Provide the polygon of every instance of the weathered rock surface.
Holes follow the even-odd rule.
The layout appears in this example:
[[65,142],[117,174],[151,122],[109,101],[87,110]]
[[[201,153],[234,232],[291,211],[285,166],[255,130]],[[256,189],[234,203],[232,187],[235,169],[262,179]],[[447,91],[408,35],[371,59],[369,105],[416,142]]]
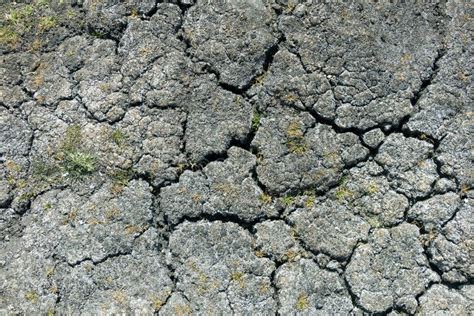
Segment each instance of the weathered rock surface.
[[472,201],[467,201],[462,204],[452,220],[447,223],[443,228],[440,234],[435,237],[432,241],[428,249],[431,262],[437,266],[441,270],[443,279],[451,283],[461,283],[473,278],[474,268],[472,258],[472,247],[474,240],[473,233],[474,227],[473,214],[473,208]]
[[472,285],[465,286],[458,290],[451,289],[443,285],[435,284],[419,299],[420,303],[418,311],[420,315],[431,315],[435,314],[443,315],[458,314],[456,315],[465,314],[469,314],[474,309],[472,299],[474,294],[474,290]]
[[233,223],[211,222],[202,221],[197,223],[185,222],[180,225],[170,237],[170,247],[172,264],[177,278],[176,285],[178,291],[182,292],[189,301],[190,312],[204,312],[214,314],[219,312],[244,314],[249,313],[274,313],[276,309],[276,303],[273,297],[274,291],[271,284],[271,274],[275,269],[274,263],[268,259],[256,257],[253,247],[253,238],[250,233]]
[[278,269],[275,276],[281,306],[279,310],[280,314],[289,314],[295,312],[310,315],[325,315],[334,313],[349,314],[353,309],[352,302],[342,277],[335,272],[329,272],[318,267],[316,263],[311,260],[304,259],[296,263],[289,263],[285,264]]
[[419,239],[419,234],[416,226],[408,224],[403,224],[390,229],[377,229],[370,237],[368,243],[360,246],[356,249],[347,267],[346,278],[351,290],[355,295],[359,304],[366,310],[374,312],[385,312],[394,306],[409,313],[415,313],[418,304],[415,296],[424,292],[430,283],[439,281],[439,276],[431,270]]
[[266,116],[262,117],[260,126],[251,145],[252,145],[261,157],[261,162],[257,167],[257,173],[260,179],[270,192],[275,193],[292,192],[309,188],[316,188],[320,190],[325,190],[339,181],[343,169],[354,165],[365,158],[369,153],[368,149],[362,146],[357,136],[352,133],[337,133],[328,125],[317,123],[311,115],[307,113],[281,107],[269,108]]

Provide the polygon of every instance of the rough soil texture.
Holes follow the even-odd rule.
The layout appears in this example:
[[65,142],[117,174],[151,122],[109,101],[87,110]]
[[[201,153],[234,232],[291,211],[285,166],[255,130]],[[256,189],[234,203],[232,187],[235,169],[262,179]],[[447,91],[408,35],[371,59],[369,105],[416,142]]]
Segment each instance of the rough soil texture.
[[474,311],[474,175],[473,4],[469,1],[352,2],[325,4],[314,1],[277,0],[195,1],[117,0],[35,1],[29,4],[2,1],[0,31],[0,314],[34,315],[125,314],[198,315],[364,315],[371,314],[472,315]]

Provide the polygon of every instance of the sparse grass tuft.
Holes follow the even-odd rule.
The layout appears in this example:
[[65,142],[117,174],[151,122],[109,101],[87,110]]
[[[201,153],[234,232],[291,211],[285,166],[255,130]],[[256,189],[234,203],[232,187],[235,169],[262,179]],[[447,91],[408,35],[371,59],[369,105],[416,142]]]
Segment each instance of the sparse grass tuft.
[[102,32],[98,31],[91,31],[90,34],[92,36],[100,39],[104,39],[106,38],[106,34]]
[[129,181],[133,178],[134,172],[132,169],[126,169],[124,170],[120,169],[116,169],[110,174],[110,178],[111,178],[113,183],[114,189],[115,190],[121,191],[122,188],[127,185]]
[[165,302],[158,297],[154,297],[152,300],[152,306],[155,312],[158,312],[160,310],[164,303]]
[[267,74],[268,73],[264,72],[259,75],[255,77],[255,84],[259,86],[263,85],[264,82]]
[[192,313],[192,311],[189,305],[185,304],[177,304],[173,306],[174,311],[174,315],[179,316],[191,315]]
[[271,287],[267,284],[263,282],[259,285],[258,291],[260,294],[265,295],[269,292],[270,288]]
[[302,138],[304,135],[301,124],[297,121],[292,121],[288,126],[286,132],[288,138]]
[[26,5],[20,8],[10,10],[8,14],[5,15],[5,21],[10,24],[17,25],[23,23],[24,23],[25,19],[29,18],[34,14],[35,10],[35,8],[31,5]]
[[60,146],[60,150],[64,152],[69,152],[75,150],[81,142],[82,141],[82,137],[81,126],[79,125],[72,125],[67,128],[65,136]]
[[133,225],[131,224],[125,227],[125,233],[128,235],[132,235],[139,234],[143,232],[148,228],[144,226]]
[[305,195],[307,195],[307,197],[304,203],[304,206],[307,208],[311,208],[315,205],[316,199],[316,197],[314,193],[310,192],[305,192]]
[[119,304],[124,305],[128,300],[128,298],[126,294],[123,290],[117,290],[112,293],[112,298]]
[[18,200],[20,202],[25,202],[29,201],[34,198],[37,194],[37,193],[33,191],[28,191],[30,192],[21,193],[23,194],[19,195]]
[[234,184],[228,183],[215,183],[217,184],[213,184],[212,187],[213,189],[227,195],[233,195],[237,194],[238,190],[238,189]]
[[342,177],[339,182],[339,186],[336,190],[335,195],[336,199],[340,202],[342,202],[345,200],[354,196],[354,194],[347,186],[348,178],[346,177]]
[[374,182],[370,182],[367,188],[367,192],[371,195],[373,195],[379,191],[379,189],[376,183]]
[[74,222],[77,218],[78,214],[77,215],[77,210],[74,210],[70,211],[67,215],[65,221],[64,219],[64,224],[69,224]]
[[192,197],[193,202],[195,203],[199,203],[202,199],[201,195],[199,194],[194,194]]
[[290,93],[286,95],[281,98],[288,103],[293,103],[298,100],[298,98],[295,94],[291,93]]
[[327,151],[329,152],[324,152],[322,156],[326,161],[331,162],[335,162],[340,158],[339,154],[335,151]]
[[[34,34],[38,35],[39,33],[53,29],[59,25],[58,18],[54,16],[45,15],[51,3],[44,0],[38,0],[30,4],[17,4],[13,1],[11,6],[7,9],[1,24],[0,31],[0,44],[7,45],[14,48],[23,42],[24,37],[30,38]],[[34,44],[35,47],[41,47],[37,44]]]
[[47,268],[46,271],[46,275],[49,279],[52,276],[55,270],[55,267],[53,266],[51,266]]
[[306,152],[308,148],[306,143],[304,139],[304,133],[300,122],[296,121],[292,121],[288,126],[286,132],[287,141],[286,143],[288,148],[291,153],[300,154]]
[[295,305],[295,307],[298,311],[302,311],[306,310],[309,306],[309,302],[308,297],[306,294],[300,294],[297,299],[297,301]]
[[39,295],[34,291],[30,291],[26,293],[25,294],[24,298],[34,304],[36,304],[37,303],[39,299]]
[[467,196],[467,195],[470,190],[471,189],[469,185],[465,183],[462,183],[460,186],[460,188],[459,193],[460,197],[464,197]]
[[105,218],[109,221],[111,221],[119,217],[120,215],[120,210],[117,208],[110,208],[112,209],[108,209],[105,213]]
[[238,284],[240,288],[244,288],[245,287],[244,274],[245,273],[239,272],[235,272],[231,274],[231,279]]
[[290,262],[294,262],[298,257],[299,256],[301,255],[300,252],[291,249],[289,250],[282,256],[287,259],[286,260]]
[[306,144],[298,141],[299,142],[293,141],[288,141],[287,144],[288,147],[290,152],[293,153],[298,154],[302,154],[306,152],[307,150],[308,149]]
[[18,44],[20,40],[20,35],[10,26],[3,26],[1,27],[0,28],[0,44],[5,45],[7,45],[11,47],[16,47]]
[[259,196],[259,200],[264,204],[271,204],[272,200],[272,198],[269,194],[265,193],[263,193]]
[[348,189],[348,188],[344,186],[341,186],[336,190],[335,195],[338,201],[341,202],[350,197],[353,196],[353,192]]
[[46,17],[41,17],[39,20],[38,27],[40,31],[47,31],[54,28],[58,25],[58,22],[56,18],[54,17],[48,16],[44,16]]
[[139,16],[138,10],[136,8],[132,8],[130,15],[132,18],[138,18]]

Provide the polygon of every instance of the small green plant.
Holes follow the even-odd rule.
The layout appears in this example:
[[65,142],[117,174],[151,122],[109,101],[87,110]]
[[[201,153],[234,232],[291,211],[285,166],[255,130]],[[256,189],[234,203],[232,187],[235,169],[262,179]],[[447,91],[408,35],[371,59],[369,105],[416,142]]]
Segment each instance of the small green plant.
[[46,271],[46,276],[49,278],[54,274],[55,268],[54,266],[51,266],[47,268]]
[[106,38],[106,34],[102,32],[98,31],[93,31],[89,33],[91,34],[90,35],[97,38],[102,39]]
[[60,167],[66,171],[71,176],[76,178],[93,173],[96,169],[96,160],[95,156],[87,152],[85,152],[80,149],[82,140],[82,133],[80,125],[72,125],[66,130],[66,134],[62,142],[58,147],[56,154],[56,159],[58,159],[60,163]]
[[298,251],[292,250],[294,249],[290,249],[285,252],[285,254],[279,259],[285,260],[290,262],[294,262],[300,256],[304,254]]
[[0,43],[15,47],[19,42],[23,33],[31,28],[30,21],[31,21],[31,17],[34,13],[34,9],[32,5],[27,5],[17,9],[11,9],[5,16],[4,22],[0,30]]
[[306,294],[300,294],[297,299],[295,306],[298,311],[302,311],[306,310],[309,306],[309,302],[308,297]]
[[127,137],[123,131],[119,129],[115,129],[111,134],[111,138],[114,143],[118,146],[121,147],[125,142],[127,138]]
[[468,196],[467,195],[471,189],[471,188],[468,183],[463,183],[460,185],[459,194],[462,197]]
[[75,151],[77,152],[68,152],[65,157],[64,164],[65,170],[74,177],[78,177],[89,174],[95,171],[95,157],[88,153],[81,152]]
[[281,198],[282,203],[286,206],[289,206],[293,204],[295,200],[296,199],[292,196],[288,195],[285,196]]
[[139,13],[137,8],[132,8],[130,15],[131,17],[136,18],[139,16]]
[[261,115],[256,109],[253,114],[252,121],[252,130],[255,131],[257,130],[260,123],[261,117]]

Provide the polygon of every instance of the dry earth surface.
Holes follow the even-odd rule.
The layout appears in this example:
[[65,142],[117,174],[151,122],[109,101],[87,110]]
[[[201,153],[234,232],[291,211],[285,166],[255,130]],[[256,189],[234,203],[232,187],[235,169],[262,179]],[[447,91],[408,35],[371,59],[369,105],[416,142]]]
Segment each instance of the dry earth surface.
[[0,314],[43,315],[96,314],[221,315],[364,315],[369,314],[472,315],[474,310],[473,122],[473,5],[471,1],[331,2],[283,0],[187,0],[165,1],[148,0],[2,1],[0,17]]

